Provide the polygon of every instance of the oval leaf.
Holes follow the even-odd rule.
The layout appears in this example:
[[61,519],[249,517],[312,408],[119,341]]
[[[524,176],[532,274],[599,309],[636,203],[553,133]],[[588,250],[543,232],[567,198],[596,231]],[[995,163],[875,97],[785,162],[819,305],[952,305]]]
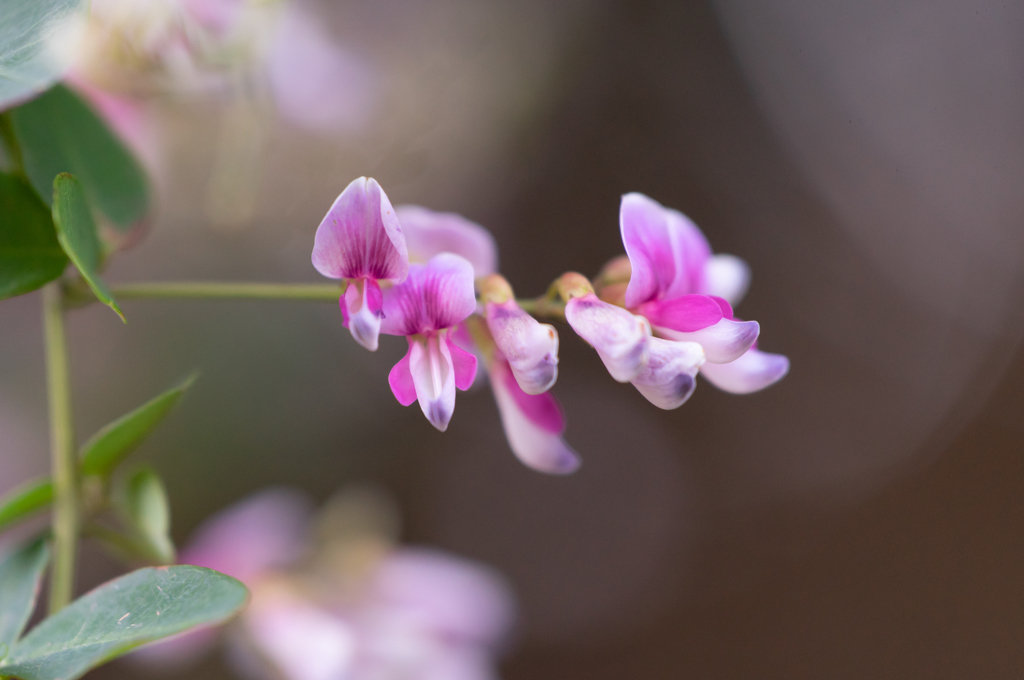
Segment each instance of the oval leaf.
[[5,530],[7,526],[26,518],[39,511],[49,506],[53,498],[53,487],[52,482],[49,478],[45,478],[29,482],[6,495],[0,502],[0,531]]
[[67,257],[58,242],[50,212],[32,189],[20,178],[0,172],[0,300],[29,292],[60,276],[67,264]]
[[195,626],[219,623],[238,612],[245,603],[248,591],[238,580],[208,569],[191,565],[141,569],[116,579],[92,591],[43,621],[12,647],[10,653],[0,664],[0,675],[15,676],[24,680],[75,680],[92,668],[123,654],[140,645],[183,632]]
[[123,314],[98,272],[101,252],[95,224],[81,183],[73,175],[61,173],[53,181],[53,198],[52,215],[59,243],[75,265],[98,299],[110,307],[124,320]]
[[101,429],[87,441],[82,450],[81,469],[83,475],[109,475],[149,434],[170,412],[187,389],[194,383],[199,375],[193,374],[177,386],[160,395]]
[[79,96],[63,85],[58,85],[36,99],[9,112],[12,130],[19,145],[25,170],[33,186],[45,200],[49,200],[55,176],[61,173],[72,173],[81,181],[90,202],[123,234],[145,216],[149,202],[148,180],[142,167],[107,125]]
[[73,59],[78,37],[87,17],[88,0],[4,0],[0,5],[0,111],[39,93],[61,78]]
[[119,499],[122,513],[143,546],[148,557],[156,564],[168,564],[175,562],[175,549],[169,534],[170,528],[170,509],[164,485],[156,472],[151,468],[143,467],[128,476],[121,487]]
[[41,538],[21,547],[0,560],[0,646],[5,646],[9,649],[21,634],[34,609],[42,577],[49,558],[49,553],[45,541]]

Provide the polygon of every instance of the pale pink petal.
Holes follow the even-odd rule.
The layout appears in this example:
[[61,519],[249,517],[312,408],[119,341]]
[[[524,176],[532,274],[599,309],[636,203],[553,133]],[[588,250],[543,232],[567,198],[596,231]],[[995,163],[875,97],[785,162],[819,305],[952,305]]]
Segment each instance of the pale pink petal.
[[707,362],[723,364],[735,361],[756,342],[759,332],[759,324],[754,321],[738,321],[724,318],[715,325],[693,332],[681,332],[662,327],[656,327],[655,330],[660,336],[674,340],[694,342],[702,345]]
[[557,378],[559,339],[556,329],[548,324],[542,324],[521,309],[513,299],[503,303],[487,303],[485,307],[487,324],[496,345],[507,360],[522,390],[528,394],[539,394],[548,390],[555,382]]
[[634,310],[648,319],[652,326],[668,328],[676,331],[691,332],[712,326],[723,318],[723,307],[711,296],[689,294],[669,299],[659,299],[644,303]]
[[191,18],[207,30],[219,36],[223,36],[232,32],[237,26],[247,3],[243,0],[180,0],[182,6]]
[[513,452],[519,460],[533,469],[552,474],[570,474],[580,467],[579,455],[566,444],[562,436],[565,427],[564,418],[554,397],[548,392],[536,395],[527,394],[521,390],[508,365],[498,357],[490,366],[492,388],[498,407],[506,437]]
[[298,491],[286,489],[270,489],[255,494],[207,519],[196,531],[179,555],[180,563],[201,566],[223,572],[244,582],[249,582],[268,570],[288,565],[300,557],[305,548],[305,529],[311,513],[311,503],[306,495]]
[[395,364],[389,374],[389,384],[397,400],[404,406],[408,406],[417,400],[416,389],[410,367],[410,356],[412,352],[412,346],[416,341],[410,338],[408,351],[399,362]]
[[435,256],[427,265],[410,265],[408,279],[384,292],[383,310],[384,316],[380,332],[393,335],[410,335],[431,333],[451,327],[468,317],[475,309],[476,303],[472,265],[462,257],[446,253]]
[[251,608],[243,617],[245,628],[262,657],[270,661],[286,680],[339,680],[348,677],[353,666],[357,650],[357,637],[355,628],[344,620],[326,611],[299,601],[286,600]]
[[350,284],[340,301],[344,325],[348,327],[353,338],[361,345],[371,351],[377,351],[378,345],[382,314],[382,294],[378,283],[372,279],[359,279]]
[[680,342],[652,337],[649,343],[648,359],[643,369],[632,383],[651,403],[663,409],[669,410],[677,408],[683,404],[693,392],[696,384],[695,377],[699,368],[705,362],[704,353],[700,345],[692,342]]
[[619,382],[629,382],[641,371],[646,358],[647,341],[651,334],[650,327],[646,320],[624,309],[602,301],[591,293],[568,301],[565,310],[566,321],[580,336],[595,348],[612,377]]
[[418,340],[410,342],[409,365],[417,397],[422,411],[430,423],[442,432],[446,430],[454,411],[456,391],[454,371],[448,342],[440,339],[435,335],[423,340]]
[[707,363],[702,367],[701,372],[707,380],[720,389],[737,394],[744,394],[758,391],[775,383],[787,374],[789,369],[789,359],[783,355],[763,352],[752,348],[733,362],[720,364]]
[[360,177],[349,184],[338,197],[317,229],[312,256],[313,266],[324,276],[337,279],[345,278],[354,279],[365,278],[399,281],[405,280],[408,270],[408,257],[405,239],[393,207],[378,183],[372,178]]
[[454,378],[457,389],[464,391],[469,389],[473,384],[475,380],[477,372],[477,357],[473,354],[459,347],[458,344],[448,337],[444,341],[447,345],[451,357],[454,374]]
[[[304,127],[325,132],[358,130],[368,124],[379,105],[382,91],[380,74],[369,61],[332,40],[319,24],[291,1],[286,5],[267,55],[267,74],[278,110],[289,120]],[[229,4],[224,0],[217,0],[218,4]]]
[[704,281],[703,288],[699,291],[705,294],[723,298],[734,306],[740,302],[746,293],[749,285],[751,276],[749,266],[741,259],[732,255],[724,254],[718,254],[711,257],[706,263],[704,269]]
[[479,278],[495,272],[497,268],[497,249],[493,236],[483,227],[457,214],[435,212],[419,206],[405,205],[396,207],[396,211],[406,237],[411,260],[425,262],[435,255],[445,252],[453,253],[462,256],[472,264],[475,276]]
[[494,645],[509,633],[514,617],[514,599],[509,587],[500,574],[485,566],[435,550],[420,548],[400,548],[385,558],[374,576],[372,591],[376,604],[401,616],[407,621],[457,642],[472,642],[483,645]]
[[631,308],[653,299],[677,297],[681,295],[698,292],[703,278],[704,263],[710,255],[710,249],[703,235],[693,222],[677,211],[668,209],[643,194],[633,192],[623,196],[620,209],[620,229],[624,245],[631,264],[631,275],[625,298],[626,305]]

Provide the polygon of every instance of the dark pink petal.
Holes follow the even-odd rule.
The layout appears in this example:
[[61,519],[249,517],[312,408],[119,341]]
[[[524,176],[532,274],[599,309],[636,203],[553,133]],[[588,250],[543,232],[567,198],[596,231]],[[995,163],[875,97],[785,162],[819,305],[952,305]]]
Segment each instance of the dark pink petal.
[[729,320],[724,318],[715,325],[693,332],[681,332],[662,327],[654,328],[658,335],[673,340],[695,342],[702,346],[707,361],[711,363],[729,363],[739,358],[756,342],[759,332],[759,324],[754,321]]
[[644,316],[656,327],[661,327],[683,332],[693,332],[717,324],[723,317],[723,310],[718,301],[711,297],[691,294],[669,299],[658,299],[640,305],[635,312]]
[[477,369],[477,357],[471,353],[461,348],[452,339],[446,338],[445,341],[447,344],[451,357],[455,378],[455,384],[458,389],[464,391],[469,389],[472,385],[476,377]]
[[652,404],[667,410],[678,408],[692,395],[696,384],[695,377],[700,366],[705,363],[704,352],[699,344],[691,342],[680,342],[652,337],[649,342],[648,360],[639,375],[631,382]]
[[379,184],[372,178],[360,177],[349,184],[336,200],[317,229],[312,256],[312,264],[322,275],[332,278],[391,280],[404,281],[408,271],[408,257],[405,239],[393,208]]
[[790,361],[784,355],[762,352],[756,349],[751,349],[733,362],[721,364],[706,363],[700,371],[708,381],[720,389],[737,394],[745,394],[758,391],[775,383],[788,373]]
[[701,291],[705,264],[711,253],[709,245],[697,226],[681,213],[664,207],[642,194],[634,192],[623,196],[620,209],[620,230],[632,271],[625,298],[626,306],[632,308],[654,299],[671,298]]
[[467,259],[472,265],[477,279],[497,271],[497,248],[493,237],[485,228],[456,214],[435,212],[419,206],[406,205],[397,207],[396,211],[406,237],[411,261],[425,262],[435,255],[445,252],[457,254]]
[[507,363],[498,355],[490,365],[491,383],[505,433],[510,447],[518,459],[531,468],[551,474],[570,474],[580,467],[579,455],[563,441],[564,421],[560,408],[550,393],[528,395],[520,389]]
[[722,312],[723,317],[727,319],[734,319],[734,313],[731,304],[724,298],[712,295],[711,297],[719,306]]
[[417,400],[416,390],[410,367],[410,356],[412,349],[412,343],[415,342],[411,339],[409,340],[410,348],[399,362],[395,364],[389,374],[389,384],[397,400],[404,406],[409,406]]
[[647,340],[651,337],[650,327],[645,318],[633,314],[625,309],[600,300],[591,293],[570,300],[566,305],[565,312],[566,320],[579,335],[595,348],[612,377],[619,382],[629,382],[640,372],[646,359]]
[[393,335],[410,335],[431,333],[451,327],[468,317],[475,309],[474,277],[472,265],[462,257],[446,253],[433,257],[427,265],[410,265],[408,279],[385,292],[383,304],[384,317],[380,332]]
[[751,276],[749,267],[744,261],[737,257],[725,254],[715,254],[705,263],[703,286],[698,292],[724,298],[732,305],[739,304],[746,292],[749,285]]
[[487,324],[496,345],[508,361],[512,371],[520,387],[528,394],[539,394],[548,390],[555,382],[557,378],[559,339],[556,329],[548,324],[542,324],[525,312],[512,299],[502,303],[488,302],[485,307]]

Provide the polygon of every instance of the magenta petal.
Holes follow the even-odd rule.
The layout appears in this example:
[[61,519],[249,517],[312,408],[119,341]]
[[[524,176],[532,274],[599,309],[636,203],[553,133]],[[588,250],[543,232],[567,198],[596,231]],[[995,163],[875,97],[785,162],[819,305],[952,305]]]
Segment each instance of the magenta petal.
[[722,312],[723,317],[727,319],[734,319],[734,313],[731,304],[724,298],[712,295],[711,297],[719,306]]
[[477,357],[473,354],[459,347],[453,340],[446,338],[445,341],[447,343],[452,362],[454,373],[455,384],[458,389],[464,391],[469,389],[473,384],[476,377],[477,369]]
[[671,298],[700,291],[704,273],[704,266],[711,253],[709,245],[697,226],[680,212],[666,208],[643,194],[633,192],[623,196],[620,209],[620,229],[624,245],[631,264],[632,271],[625,297],[626,306],[632,308],[656,298]]
[[378,183],[372,178],[360,177],[349,184],[336,200],[317,229],[312,256],[312,262],[317,271],[329,278],[369,279],[401,281],[405,279],[408,269],[408,255],[405,239],[393,207]]
[[435,212],[419,206],[406,205],[395,208],[406,238],[411,260],[424,262],[436,255],[445,252],[462,256],[470,262],[477,279],[497,271],[497,249],[493,236],[483,227],[456,214]]
[[646,359],[646,349],[651,333],[649,323],[642,317],[636,316],[624,309],[600,300],[593,293],[570,299],[565,308],[566,320],[579,335],[595,348],[612,377],[619,382],[629,382],[640,372]]
[[414,341],[409,339],[410,348],[400,361],[395,364],[389,374],[389,384],[397,400],[404,406],[409,406],[417,400],[416,390],[410,367],[410,355],[412,350],[411,346]]
[[513,452],[522,462],[533,469],[552,474],[570,474],[580,467],[579,455],[563,441],[564,419],[556,401],[550,394],[528,395],[520,389],[506,362],[498,358],[490,367],[492,388],[498,407],[506,437]]
[[702,346],[707,361],[713,363],[728,363],[737,359],[753,346],[759,334],[758,322],[723,319],[714,325],[694,332],[681,332],[661,327],[655,328],[659,335],[674,340],[696,342]]
[[384,292],[383,310],[384,316],[380,332],[393,335],[410,335],[431,333],[451,327],[468,317],[476,308],[473,267],[468,261],[457,255],[446,253],[433,257],[427,265],[410,265],[408,279]]
[[756,349],[751,349],[733,362],[721,364],[705,364],[700,371],[708,381],[720,389],[737,394],[745,394],[758,391],[775,383],[788,373],[790,361],[784,355],[762,352]]
[[653,326],[666,328],[683,332],[693,332],[717,324],[723,317],[723,309],[713,297],[699,295],[684,295],[673,299],[660,299],[645,303],[639,306],[636,311],[647,318]]

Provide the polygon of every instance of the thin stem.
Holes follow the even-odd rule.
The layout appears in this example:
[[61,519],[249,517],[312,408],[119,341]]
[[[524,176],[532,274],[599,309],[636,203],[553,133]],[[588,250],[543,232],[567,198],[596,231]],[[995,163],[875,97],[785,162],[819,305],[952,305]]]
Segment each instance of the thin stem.
[[0,114],[0,138],[3,142],[7,151],[14,173],[23,176],[25,175],[22,153],[19,142],[14,134],[13,127],[10,118],[9,112],[4,112]]
[[521,309],[534,316],[540,318],[552,318],[561,320],[565,320],[565,304],[558,300],[553,300],[546,296],[542,296],[534,299],[518,299],[517,302]]
[[51,463],[54,486],[54,505],[52,519],[54,542],[54,559],[50,586],[49,609],[52,614],[68,604],[73,597],[75,565],[79,523],[78,511],[79,495],[74,437],[69,362],[64,323],[64,314],[60,284],[54,281],[43,288],[43,314],[51,438]]

